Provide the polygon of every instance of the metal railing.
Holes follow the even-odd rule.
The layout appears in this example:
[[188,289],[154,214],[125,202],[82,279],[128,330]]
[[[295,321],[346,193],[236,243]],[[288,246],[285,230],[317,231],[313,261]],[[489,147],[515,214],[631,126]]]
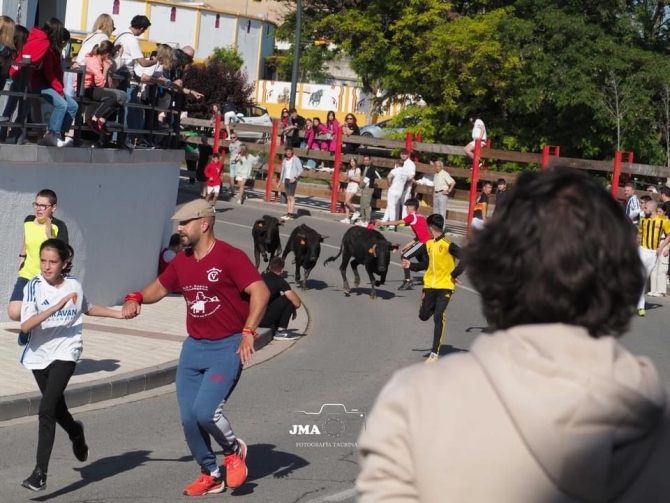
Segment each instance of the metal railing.
[[[125,148],[127,135],[167,136],[169,141],[160,148],[180,148],[180,119],[184,101],[181,94],[170,89],[164,91],[172,95],[167,108],[157,106],[158,84],[144,83],[148,90],[147,97],[148,104],[127,102],[118,111],[118,120],[110,123],[109,132],[117,135],[116,148]],[[42,120],[38,105],[44,97],[35,90],[31,89],[30,80],[30,73],[33,69],[31,56],[22,56],[22,61],[15,61],[12,65],[20,67],[14,78],[10,90],[0,90],[0,96],[6,96],[10,99],[18,99],[16,114],[16,119],[2,122],[0,126],[20,130],[17,137],[17,143],[26,143],[29,130],[45,131],[49,125],[44,120],[34,121],[39,115]],[[76,93],[72,98],[79,106],[77,114],[73,121],[72,128],[74,132],[73,140],[77,147],[81,144],[82,132],[89,131],[96,133],[85,124],[84,117],[87,108],[92,105],[99,105],[100,102],[84,97],[84,79],[86,72],[86,66],[82,64],[75,68],[69,68],[64,71],[74,73],[77,82]],[[143,110],[145,116],[143,129],[130,129],[124,125],[127,108]],[[165,114],[169,129],[156,127],[156,116],[161,113]],[[142,83],[127,83],[118,89],[128,91],[132,85],[142,85]],[[124,80],[115,75],[114,79],[121,82]],[[33,120],[28,121],[29,111]]]

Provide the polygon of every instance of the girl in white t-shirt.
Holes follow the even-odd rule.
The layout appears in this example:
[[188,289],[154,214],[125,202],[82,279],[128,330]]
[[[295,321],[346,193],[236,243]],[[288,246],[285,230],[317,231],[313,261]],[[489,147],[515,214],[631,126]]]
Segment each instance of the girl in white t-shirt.
[[345,193],[345,199],[344,204],[346,217],[341,222],[349,224],[349,223],[353,223],[360,217],[360,213],[355,208],[352,202],[353,198],[357,193],[359,189],[361,177],[361,171],[357,164],[357,159],[352,157],[349,162],[349,166],[346,175],[346,179],[347,185]]
[[40,273],[25,286],[21,315],[21,330],[30,336],[21,358],[21,363],[32,371],[42,395],[39,410],[39,422],[36,467],[30,476],[21,485],[36,492],[45,489],[47,471],[55,436],[56,422],[68,433],[73,446],[73,453],[79,461],[87,461],[88,451],[82,422],[74,420],[65,403],[64,393],[82,351],[82,314],[123,319],[122,312],[90,304],[85,297],[81,285],[76,279],[66,276],[70,269],[74,253],[71,247],[58,239],[48,239],[40,247]]

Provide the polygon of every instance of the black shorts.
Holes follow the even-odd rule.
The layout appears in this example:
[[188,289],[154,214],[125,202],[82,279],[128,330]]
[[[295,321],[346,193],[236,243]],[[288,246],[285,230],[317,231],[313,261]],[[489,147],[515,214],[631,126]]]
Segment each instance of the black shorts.
[[10,298],[10,302],[17,301],[23,301],[23,293],[25,286],[31,281],[22,277],[18,277],[15,284]]
[[412,258],[418,258],[427,253],[425,244],[417,241],[406,251],[401,255],[401,259],[406,259],[408,260]]
[[287,196],[295,196],[297,185],[298,182],[296,181],[292,183],[291,184],[290,179],[285,179],[284,181],[285,191]]

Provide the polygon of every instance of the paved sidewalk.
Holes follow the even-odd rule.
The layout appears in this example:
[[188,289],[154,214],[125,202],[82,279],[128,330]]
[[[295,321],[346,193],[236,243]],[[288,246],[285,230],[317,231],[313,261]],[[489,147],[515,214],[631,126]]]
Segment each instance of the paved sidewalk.
[[[66,394],[68,406],[73,408],[109,399],[116,398],[170,384],[174,382],[177,361],[185,335],[185,304],[182,297],[174,295],[166,298],[156,304],[143,306],[141,315],[133,320],[119,320],[84,316],[84,350]],[[38,413],[40,394],[31,372],[19,364],[23,349],[17,345],[18,323],[0,324],[0,422]],[[259,364],[291,346],[292,342],[272,342],[272,333],[266,328],[257,341],[257,349],[263,348],[253,365]],[[292,324],[292,331],[304,335],[308,322],[306,309],[299,309],[297,318]]]

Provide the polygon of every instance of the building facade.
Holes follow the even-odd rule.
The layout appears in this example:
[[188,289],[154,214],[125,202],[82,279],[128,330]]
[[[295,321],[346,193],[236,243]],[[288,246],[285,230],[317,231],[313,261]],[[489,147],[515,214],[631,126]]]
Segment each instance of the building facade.
[[276,25],[266,19],[240,13],[216,9],[206,2],[150,0],[67,0],[67,7],[65,15],[65,25],[69,30],[85,32],[90,31],[96,18],[103,13],[111,14],[114,19],[117,29],[129,26],[131,19],[136,15],[146,15],[153,25],[141,38],[159,43],[168,43],[176,47],[193,46],[196,60],[205,60],[216,47],[235,47],[244,60],[247,73],[250,81],[256,81],[265,77],[265,59],[273,54]]
[[48,19],[54,17],[60,19],[64,19],[65,15],[67,0],[0,0],[0,14],[13,18],[17,24],[22,25],[30,29],[36,25],[40,26]]

